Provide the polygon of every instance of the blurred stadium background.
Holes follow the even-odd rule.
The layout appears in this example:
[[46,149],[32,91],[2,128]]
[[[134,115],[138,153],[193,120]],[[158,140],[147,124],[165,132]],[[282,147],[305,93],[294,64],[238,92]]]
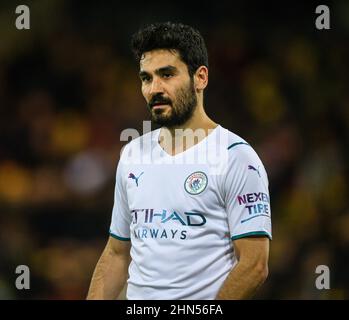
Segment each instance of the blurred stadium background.
[[[259,153],[269,174],[274,236],[270,257],[270,276],[256,297],[260,299],[349,299],[349,186],[349,80],[349,1],[327,2],[331,11],[331,30],[318,31],[315,27],[315,7],[320,3],[302,2],[272,3],[244,1],[200,2],[195,5],[148,2],[142,4],[90,1],[40,0],[17,3],[5,0],[0,5],[0,299],[84,299],[94,267],[107,239],[113,201],[114,175],[121,147],[120,132],[127,127],[142,130],[142,121],[148,118],[137,74],[138,69],[130,50],[130,36],[142,25],[150,22],[172,20],[190,24],[199,29],[206,40],[210,58],[210,80],[205,103],[208,112],[217,122],[247,139]],[[15,7],[25,3],[31,8],[31,29],[20,31],[15,28]],[[15,289],[15,267],[21,264],[29,265],[31,272],[31,290]],[[331,272],[331,290],[315,289],[315,267],[322,264],[328,265]]]

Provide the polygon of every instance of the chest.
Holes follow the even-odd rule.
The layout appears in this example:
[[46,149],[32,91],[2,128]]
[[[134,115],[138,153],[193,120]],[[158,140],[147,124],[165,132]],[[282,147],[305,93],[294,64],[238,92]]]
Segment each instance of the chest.
[[167,210],[171,212],[175,212],[182,213],[190,211],[207,211],[215,209],[224,205],[222,197],[220,180],[218,176],[210,173],[209,165],[191,165],[187,166],[172,164],[170,165],[166,164],[164,165],[158,165],[128,166],[125,174],[127,194],[127,199],[130,210],[145,209]]

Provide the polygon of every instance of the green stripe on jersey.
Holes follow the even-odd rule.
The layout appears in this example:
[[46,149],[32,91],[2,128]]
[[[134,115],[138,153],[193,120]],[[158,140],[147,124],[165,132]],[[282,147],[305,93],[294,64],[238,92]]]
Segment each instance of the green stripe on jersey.
[[254,232],[250,232],[231,237],[231,240],[235,240],[246,237],[257,236],[267,236],[271,241],[272,239],[271,237],[267,232],[263,231],[256,231]]
[[250,145],[248,143],[244,142],[236,142],[238,143],[234,143],[227,148],[228,150],[238,145],[242,145],[240,144],[245,145]]
[[123,241],[128,241],[132,240],[130,238],[126,238],[118,236],[114,234],[110,231],[109,232],[110,236],[111,236],[116,239]]

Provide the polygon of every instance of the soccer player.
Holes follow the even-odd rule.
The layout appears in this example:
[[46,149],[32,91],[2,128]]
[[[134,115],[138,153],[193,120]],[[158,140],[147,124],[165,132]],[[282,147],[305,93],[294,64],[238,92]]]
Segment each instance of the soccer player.
[[96,266],[89,289],[87,299],[116,299],[127,281],[127,299],[249,299],[268,276],[269,242],[271,238],[271,216],[267,175],[263,165],[255,151],[245,140],[211,120],[204,110],[204,91],[208,83],[208,58],[204,41],[200,33],[189,26],[167,22],[150,25],[138,31],[132,38],[133,50],[140,66],[140,77],[143,94],[153,121],[161,127],[127,143],[121,155],[116,172],[115,194],[109,240]]

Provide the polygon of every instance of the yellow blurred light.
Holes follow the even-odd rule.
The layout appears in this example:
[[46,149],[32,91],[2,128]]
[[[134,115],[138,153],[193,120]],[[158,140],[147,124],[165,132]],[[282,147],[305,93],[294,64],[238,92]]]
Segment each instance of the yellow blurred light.
[[62,155],[64,156],[73,154],[85,148],[87,145],[89,138],[89,133],[90,135],[88,124],[85,119],[81,116],[76,114],[69,113],[67,114],[63,114],[59,116],[54,126],[52,133],[51,147],[54,154]]
[[24,202],[30,197],[30,193],[32,188],[32,181],[30,172],[24,168],[21,167],[15,163],[10,161],[7,161],[0,164],[0,197],[7,201],[16,203],[17,202]]

